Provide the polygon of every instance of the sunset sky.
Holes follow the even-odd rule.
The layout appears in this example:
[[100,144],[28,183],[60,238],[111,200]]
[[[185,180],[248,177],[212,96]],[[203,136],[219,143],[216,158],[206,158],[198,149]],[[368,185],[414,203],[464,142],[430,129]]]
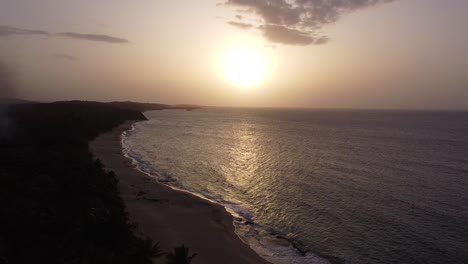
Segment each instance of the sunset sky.
[[0,83],[2,96],[17,97],[43,101],[76,99],[105,101],[122,100],[168,103],[190,103],[203,105],[228,106],[339,108],[468,109],[468,0],[345,0],[337,1],[315,0],[138,0],[79,0],[0,0]]

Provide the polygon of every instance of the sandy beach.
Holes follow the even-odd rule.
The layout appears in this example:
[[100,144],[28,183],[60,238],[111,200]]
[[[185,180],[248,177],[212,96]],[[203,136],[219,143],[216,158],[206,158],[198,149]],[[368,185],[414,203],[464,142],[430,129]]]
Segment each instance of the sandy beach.
[[[109,132],[101,135],[90,143],[90,149],[97,158],[101,159],[106,169],[114,171],[119,179],[119,190],[127,209],[131,223],[137,224],[136,231],[138,235],[151,238],[155,241],[159,241],[160,245],[164,252],[169,252],[174,248],[183,244],[190,248],[190,252],[198,254],[192,263],[217,264],[221,263],[226,264],[255,264],[270,263],[260,257],[247,245],[241,241],[234,231],[233,218],[223,207],[187,193],[175,190],[154,180],[144,173],[134,168],[132,161],[122,154],[121,135],[124,131],[130,129],[133,122],[129,121]],[[155,260],[155,263],[164,263],[165,257]]]

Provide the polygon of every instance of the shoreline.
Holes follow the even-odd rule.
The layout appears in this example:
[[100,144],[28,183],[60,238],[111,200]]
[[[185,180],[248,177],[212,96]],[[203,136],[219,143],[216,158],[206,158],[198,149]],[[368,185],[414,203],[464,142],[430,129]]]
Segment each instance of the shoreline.
[[[115,172],[120,181],[118,187],[131,223],[136,225],[136,234],[143,237],[149,237],[160,243],[161,249],[165,252],[172,252],[173,248],[183,244],[190,249],[190,253],[197,253],[194,263],[215,264],[220,263],[272,264],[260,257],[255,251],[242,241],[235,231],[234,223],[235,219],[223,206],[209,201],[185,191],[179,191],[161,183],[134,167],[130,158],[125,156],[122,151],[121,138],[122,133],[130,129],[135,121],[128,121],[112,130],[100,135],[89,144],[90,149],[94,156],[102,161],[106,170],[111,170]],[[164,263],[164,258],[155,259],[154,263]]]

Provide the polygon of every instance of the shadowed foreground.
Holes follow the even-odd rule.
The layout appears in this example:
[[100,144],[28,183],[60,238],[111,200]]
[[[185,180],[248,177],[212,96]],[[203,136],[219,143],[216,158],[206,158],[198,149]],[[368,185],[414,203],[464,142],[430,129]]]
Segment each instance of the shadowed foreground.
[[8,107],[4,120],[0,142],[0,263],[150,263],[152,257],[159,253],[158,247],[148,240],[135,236],[132,231],[132,226],[128,223],[123,202],[118,194],[116,186],[118,180],[113,172],[105,172],[100,161],[94,159],[89,151],[87,142],[102,132],[107,131],[127,120],[145,120],[140,111],[111,106],[107,104],[88,102],[60,102],[62,103],[12,105]]
[[[234,234],[232,219],[221,206],[215,205],[186,193],[178,192],[152,181],[145,175],[133,169],[129,160],[121,155],[120,135],[130,124],[127,120],[146,120],[140,111],[170,108],[193,109],[193,106],[182,106],[168,107],[158,104],[137,104],[129,102],[107,104],[103,103],[74,101],[45,104],[31,103],[9,105],[3,113],[0,140],[0,263],[149,263],[155,260],[161,263],[185,263],[196,255],[192,263],[266,263]],[[106,167],[117,171],[104,171],[102,162],[94,157],[87,144],[100,134],[116,129],[97,138],[92,145],[93,153],[103,159]],[[134,225],[129,222],[126,211],[130,212],[131,220],[139,225],[139,234],[134,233]],[[164,251],[153,241],[160,241]],[[173,253],[163,257],[168,251]]]

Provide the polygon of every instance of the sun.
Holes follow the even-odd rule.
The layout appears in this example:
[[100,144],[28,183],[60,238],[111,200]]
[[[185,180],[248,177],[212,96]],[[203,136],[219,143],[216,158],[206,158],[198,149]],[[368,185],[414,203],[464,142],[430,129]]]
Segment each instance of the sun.
[[261,52],[253,49],[243,48],[237,48],[227,53],[225,59],[223,68],[225,77],[227,81],[236,86],[243,88],[249,88],[254,87],[260,84],[265,79],[267,64],[265,58]]

